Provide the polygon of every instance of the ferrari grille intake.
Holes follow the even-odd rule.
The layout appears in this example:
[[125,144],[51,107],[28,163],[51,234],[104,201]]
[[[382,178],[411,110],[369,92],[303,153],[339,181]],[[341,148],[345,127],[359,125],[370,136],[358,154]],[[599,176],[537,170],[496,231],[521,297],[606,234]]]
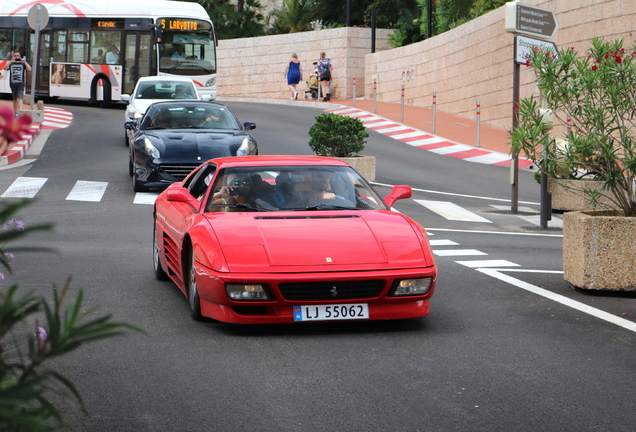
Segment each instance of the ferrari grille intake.
[[162,164],[161,167],[165,172],[176,178],[183,179],[199,165],[197,164]]
[[386,284],[386,280],[363,280],[361,281],[344,281],[322,282],[286,283],[282,283],[278,285],[279,290],[286,300],[302,301],[317,300],[326,300],[343,299],[341,300],[372,298],[378,297]]

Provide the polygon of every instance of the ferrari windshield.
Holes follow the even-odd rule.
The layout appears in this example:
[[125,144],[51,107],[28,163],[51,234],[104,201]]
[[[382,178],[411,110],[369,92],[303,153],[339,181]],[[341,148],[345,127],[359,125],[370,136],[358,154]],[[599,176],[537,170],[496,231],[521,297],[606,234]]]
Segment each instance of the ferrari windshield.
[[220,171],[215,178],[207,200],[206,210],[211,212],[224,211],[308,211],[333,210],[369,210],[388,209],[383,201],[366,181],[353,169],[347,166],[307,165],[299,166],[249,167],[231,168]]
[[164,129],[203,129],[226,130],[241,130],[241,127],[237,120],[226,106],[203,102],[174,102],[156,103],[152,105],[142,120],[141,130]]

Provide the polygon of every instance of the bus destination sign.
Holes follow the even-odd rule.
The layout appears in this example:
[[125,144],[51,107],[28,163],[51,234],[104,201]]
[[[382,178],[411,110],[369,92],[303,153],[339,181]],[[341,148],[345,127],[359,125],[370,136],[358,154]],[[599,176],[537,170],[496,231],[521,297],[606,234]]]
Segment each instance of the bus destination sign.
[[160,19],[161,30],[176,30],[195,31],[199,29],[199,22],[193,20],[173,19]]

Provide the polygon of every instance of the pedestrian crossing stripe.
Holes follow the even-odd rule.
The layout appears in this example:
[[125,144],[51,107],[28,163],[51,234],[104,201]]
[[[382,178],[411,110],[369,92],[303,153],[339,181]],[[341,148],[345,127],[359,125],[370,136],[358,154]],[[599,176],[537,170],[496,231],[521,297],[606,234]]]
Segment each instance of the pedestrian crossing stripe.
[[77,181],[75,185],[65,200],[94,202],[100,202],[106,190],[108,183],[106,182],[82,181]]
[[0,197],[5,198],[34,198],[39,191],[48,179],[47,178],[25,177],[18,177],[12,184]]
[[440,215],[448,220],[456,221],[471,222],[492,223],[491,221],[459,206],[451,202],[422,200],[416,199],[414,201],[419,204]]

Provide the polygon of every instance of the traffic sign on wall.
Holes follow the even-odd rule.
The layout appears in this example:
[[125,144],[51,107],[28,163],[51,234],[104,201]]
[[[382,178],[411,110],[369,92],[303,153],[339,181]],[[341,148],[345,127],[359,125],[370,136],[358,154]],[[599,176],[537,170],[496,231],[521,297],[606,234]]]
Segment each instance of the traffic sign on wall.
[[559,25],[555,15],[552,11],[532,6],[517,2],[508,2],[505,6],[505,26],[506,32],[525,35],[545,39],[549,39],[553,37],[558,29]]

